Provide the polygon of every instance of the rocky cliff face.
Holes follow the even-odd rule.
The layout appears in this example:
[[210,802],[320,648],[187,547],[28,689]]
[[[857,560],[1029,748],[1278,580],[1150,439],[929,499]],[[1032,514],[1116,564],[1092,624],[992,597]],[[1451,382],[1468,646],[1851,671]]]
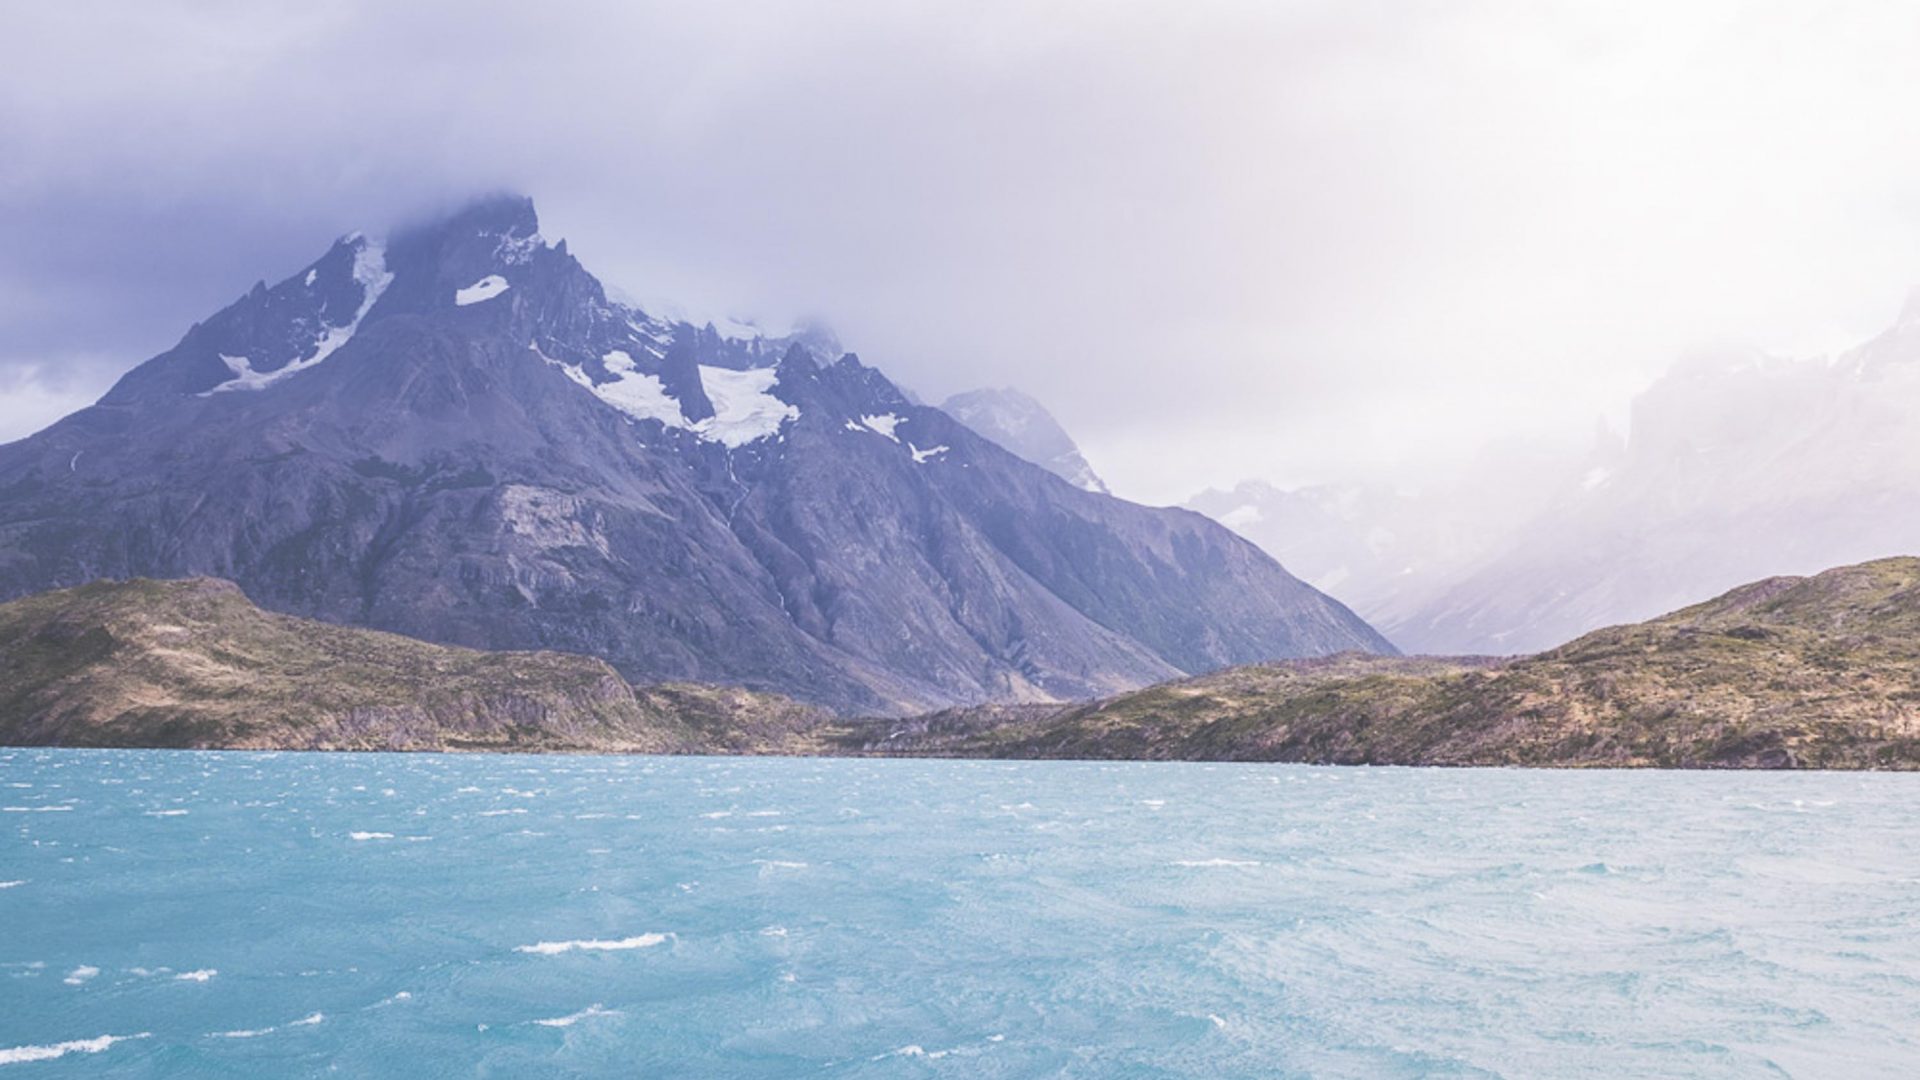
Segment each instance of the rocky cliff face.
[[913,405],[880,372],[824,348],[820,337],[736,337],[618,305],[565,248],[542,239],[529,201],[503,197],[381,243],[354,235],[275,287],[262,284],[126,377],[97,404],[0,451],[0,598],[109,577],[220,575],[269,609],[484,649],[558,649],[606,658],[630,681],[693,680],[776,690],[846,711],[894,713],[978,701],[1076,699],[1244,661],[1391,647],[1345,608],[1295,579],[1251,545],[1195,513],[1145,508],[1086,492],[1006,451],[940,411]]

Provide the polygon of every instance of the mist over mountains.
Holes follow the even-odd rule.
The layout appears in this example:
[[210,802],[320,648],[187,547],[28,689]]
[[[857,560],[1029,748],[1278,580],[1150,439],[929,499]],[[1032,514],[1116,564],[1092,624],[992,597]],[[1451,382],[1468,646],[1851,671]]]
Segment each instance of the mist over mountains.
[[775,690],[845,711],[894,712],[968,702],[1075,699],[1249,660],[1392,648],[1348,609],[1291,576],[1258,548],[1194,512],[1147,508],[1087,491],[1011,453],[939,410],[916,405],[882,374],[816,331],[780,336],[673,321],[615,301],[566,248],[543,238],[530,200],[500,196],[382,241],[353,233],[282,282],[261,283],[122,379],[96,404],[0,451],[0,598],[107,578],[219,575],[269,609],[480,648],[556,649],[604,657],[631,681],[696,680]]
[[1506,654],[1546,649],[1600,627],[1644,620],[1762,577],[1807,574],[1920,548],[1920,362],[1920,299],[1917,295],[1887,331],[1834,358],[1787,360],[1752,349],[1725,348],[1687,356],[1634,400],[1625,439],[1602,433],[1585,459],[1516,464],[1504,474],[1491,464],[1445,492],[1409,495],[1386,486],[1281,490],[1256,483],[1201,494],[1187,504],[1253,538],[1303,578],[1345,600],[1409,653]]

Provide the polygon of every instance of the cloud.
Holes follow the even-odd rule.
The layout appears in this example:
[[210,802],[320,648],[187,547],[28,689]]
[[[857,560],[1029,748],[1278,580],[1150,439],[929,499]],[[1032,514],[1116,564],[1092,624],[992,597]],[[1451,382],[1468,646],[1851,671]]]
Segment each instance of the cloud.
[[94,384],[154,353],[259,278],[291,272],[339,232],[391,222],[500,186],[534,194],[547,227],[615,286],[740,315],[825,317],[867,359],[931,398],[977,384],[1016,384],[1048,402],[1122,494],[1164,501],[1245,476],[1405,475],[1468,459],[1495,438],[1585,439],[1594,419],[1696,339],[1737,333],[1788,353],[1826,348],[1878,328],[1919,273],[1920,143],[1910,109],[1920,78],[1904,53],[1920,15],[1893,6],[1836,4],[914,3],[485,5],[444,3],[28,5],[0,17],[0,220],[11,238],[0,254],[0,369],[25,386],[75,355]]

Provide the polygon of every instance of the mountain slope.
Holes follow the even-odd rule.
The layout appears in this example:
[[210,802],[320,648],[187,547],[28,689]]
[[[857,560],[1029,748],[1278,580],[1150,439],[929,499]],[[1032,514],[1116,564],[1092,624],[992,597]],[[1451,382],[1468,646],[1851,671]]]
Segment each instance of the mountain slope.
[[954,395],[941,404],[941,409],[977,433],[1026,460],[1039,465],[1083,490],[1108,495],[1108,487],[1093,469],[1069,435],[1045,407],[1032,397],[1010,388],[976,390]]
[[97,404],[0,451],[0,599],[107,577],[213,575],[234,580],[265,608],[481,649],[559,649],[606,658],[630,681],[693,680],[775,690],[842,710],[891,713],[990,700],[1073,700],[1247,660],[1391,647],[1345,608],[1294,579],[1251,545],[1198,516],[1087,494],[980,437],[940,411],[912,405],[880,372],[822,350],[819,337],[735,338],[615,304],[565,247],[541,238],[530,201],[502,197],[380,244],[354,235],[276,287],[261,285],[126,377]]
[[795,705],[761,695],[735,701],[743,692],[672,686],[631,689],[602,661],[554,653],[481,653],[259,611],[229,582],[197,579],[97,583],[0,604],[0,745],[25,745],[391,750],[582,750],[655,753],[705,749],[715,744],[711,730],[751,730],[736,719],[751,712],[761,731],[804,727],[820,719]]
[[1341,657],[1238,668],[1001,724],[971,722],[965,711],[861,746],[893,752],[1015,757],[1206,759],[1385,764],[1877,768],[1920,769],[1920,559],[1896,558],[1828,571],[1815,577],[1766,579],[1654,621],[1596,631],[1551,652],[1514,660]]
[[1418,651],[1518,652],[1550,647],[1599,626],[1650,617],[1754,579],[1920,551],[1920,428],[1911,420],[1920,410],[1920,296],[1913,298],[1893,328],[1834,360],[1787,361],[1742,350],[1696,355],[1679,364],[1635,401],[1627,445],[1594,464],[1508,541],[1411,611],[1383,612],[1381,625],[1402,647]]

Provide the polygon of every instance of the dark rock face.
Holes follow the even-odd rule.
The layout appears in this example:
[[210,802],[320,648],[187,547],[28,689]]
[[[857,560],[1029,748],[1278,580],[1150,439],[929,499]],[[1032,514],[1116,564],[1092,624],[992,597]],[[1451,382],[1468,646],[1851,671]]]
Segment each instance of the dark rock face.
[[503,197],[379,244],[353,236],[277,287],[257,288],[125,377],[101,402],[0,451],[0,599],[107,577],[215,575],[237,581],[255,602],[274,610],[478,648],[552,648],[604,657],[632,681],[697,680],[776,690],[843,710],[894,712],[984,701],[1087,697],[1237,662],[1391,646],[1343,607],[1294,579],[1251,545],[1193,513],[1145,508],[1084,492],[990,443],[939,411],[913,405],[879,372],[822,348],[819,337],[739,338],[616,305],[570,254],[541,240],[529,201]]

